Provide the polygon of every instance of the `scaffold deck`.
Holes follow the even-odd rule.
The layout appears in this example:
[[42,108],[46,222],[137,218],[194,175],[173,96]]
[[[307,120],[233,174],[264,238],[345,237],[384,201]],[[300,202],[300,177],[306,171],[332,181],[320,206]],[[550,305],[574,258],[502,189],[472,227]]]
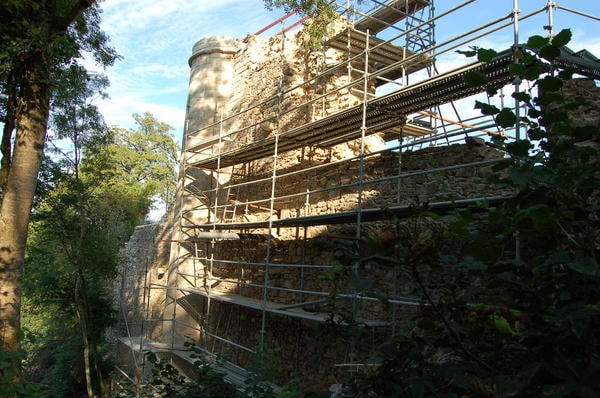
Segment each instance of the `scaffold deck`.
[[[488,84],[495,84],[510,81],[509,65],[514,61],[512,51],[505,51],[494,60],[488,63],[476,62],[413,85],[408,86],[392,93],[375,99],[366,104],[366,126],[370,135],[404,124],[406,115],[484,91],[485,87],[468,85],[464,78],[467,73],[478,70],[489,78]],[[190,164],[187,166],[208,169],[215,169],[272,156],[277,146],[277,154],[307,146],[327,142],[328,146],[334,145],[360,138],[362,134],[363,104],[359,104],[346,110],[280,134],[263,139]]]
[[362,31],[368,31],[372,34],[376,34],[390,26],[414,14],[428,6],[429,6],[430,2],[426,0],[393,0],[381,5],[376,10],[355,23],[355,28]]

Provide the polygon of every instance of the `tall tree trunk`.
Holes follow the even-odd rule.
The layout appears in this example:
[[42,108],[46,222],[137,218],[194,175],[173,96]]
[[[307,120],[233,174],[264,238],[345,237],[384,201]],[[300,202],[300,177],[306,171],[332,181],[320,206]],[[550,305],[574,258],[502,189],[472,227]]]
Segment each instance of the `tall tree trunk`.
[[37,182],[37,177],[44,145],[49,109],[49,100],[50,96],[47,65],[41,52],[33,52],[26,55],[24,62],[25,71],[20,82],[20,96],[16,112],[16,123],[17,127],[12,161],[0,210],[0,342],[2,351],[20,351],[19,333],[20,329],[21,288],[28,223]]
[[91,339],[89,327],[89,306],[87,302],[87,293],[85,290],[85,281],[81,270],[78,270],[78,275],[75,290],[75,295],[79,322],[82,334],[83,350],[84,368],[87,394],[89,398],[97,397],[94,391],[94,384],[92,372],[92,359],[90,347],[90,341]]
[[82,334],[84,366],[87,393],[89,398],[104,397],[108,397],[108,387],[102,374],[98,360],[98,355],[97,342],[93,334],[93,326],[90,312],[90,308],[87,289],[84,276],[81,268],[78,272],[75,291],[78,317]]
[[[49,49],[54,38],[64,35],[70,24],[98,0],[77,0],[69,2],[32,2],[31,8],[26,7],[15,7],[16,13],[13,17],[27,20],[34,30],[45,33],[48,39],[47,43],[40,43],[34,39],[30,44],[37,47],[13,57],[11,68],[23,68],[14,74],[14,81],[18,97],[14,120],[16,125],[14,145],[8,176],[1,175],[2,197],[0,205],[0,350],[7,352],[20,351],[20,326],[22,278],[29,219],[37,182],[37,178],[44,146],[49,112],[50,89],[49,80],[49,63],[55,62]],[[18,372],[11,382],[21,380],[21,363],[15,360],[12,366]],[[31,40],[31,32],[23,32],[14,36],[19,39]],[[6,142],[10,142],[10,130],[8,135],[3,133],[2,151],[6,153]],[[29,13],[31,9],[43,8],[44,12]],[[29,16],[35,16],[33,20],[28,21]],[[3,6],[3,11],[11,9]]]
[[5,192],[10,169],[12,136],[15,127],[16,107],[17,97],[16,86],[13,72],[10,72],[6,83],[6,114],[4,122],[3,131],[0,149],[1,151],[2,157],[0,165],[0,190],[2,191],[0,194],[0,208],[2,203],[3,193]]
[[86,218],[84,209],[82,189],[79,174],[79,163],[80,149],[76,134],[74,140],[75,146],[75,158],[74,162],[78,193],[77,196],[79,219],[79,235],[77,240],[73,243],[75,246],[72,251],[75,254],[73,259],[77,269],[77,277],[75,289],[75,297],[79,321],[82,335],[85,377],[86,381],[86,389],[89,398],[103,397],[107,397],[107,387],[99,365],[98,358],[97,342],[95,337],[88,292],[85,276],[85,262],[83,254],[84,239],[86,234]]

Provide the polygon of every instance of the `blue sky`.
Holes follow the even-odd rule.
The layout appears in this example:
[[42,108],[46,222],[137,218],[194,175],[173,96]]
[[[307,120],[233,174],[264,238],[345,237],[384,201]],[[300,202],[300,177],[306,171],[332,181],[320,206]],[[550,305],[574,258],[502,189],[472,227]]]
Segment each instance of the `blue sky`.
[[[105,71],[110,80],[109,100],[97,103],[108,124],[131,128],[133,122],[131,113],[150,111],[161,121],[168,123],[174,128],[173,134],[180,141],[183,129],[189,72],[187,61],[195,42],[206,36],[225,35],[241,38],[256,31],[283,15],[282,11],[270,12],[264,8],[262,0],[105,0],[101,3],[102,13],[102,27],[110,37],[112,44],[123,58],[113,67]],[[513,7],[513,0],[479,0],[453,15],[440,20],[436,27],[436,40],[440,42],[451,36],[479,26],[485,22],[510,13]],[[586,48],[600,57],[600,22],[559,10],[555,18],[556,28],[571,27],[574,33],[573,50]],[[559,0],[558,4],[600,17],[600,0]],[[520,36],[525,39],[532,34],[544,34],[542,27],[549,22],[546,12],[539,16],[522,22]],[[511,27],[476,43],[481,46],[502,49],[511,44],[513,31]],[[546,4],[546,0],[519,0],[523,15]],[[450,66],[457,66],[465,60],[453,52],[439,60]],[[436,15],[463,1],[436,0]]]
[[174,127],[174,135],[180,140],[184,123],[189,73],[188,60],[194,43],[206,36],[223,35],[242,37],[256,31],[279,17],[282,13],[269,13],[260,0],[121,0],[106,0],[101,3],[102,13],[102,27],[111,39],[111,43],[123,58],[106,71],[111,83],[109,91],[110,100],[101,102],[99,106],[108,124],[129,127],[132,123],[131,113],[149,111],[162,121]]

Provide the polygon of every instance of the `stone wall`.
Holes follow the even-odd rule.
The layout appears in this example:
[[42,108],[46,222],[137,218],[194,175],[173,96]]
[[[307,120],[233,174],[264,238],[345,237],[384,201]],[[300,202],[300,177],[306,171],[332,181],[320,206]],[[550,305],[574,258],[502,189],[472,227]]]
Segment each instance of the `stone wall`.
[[[358,189],[361,182],[362,209],[419,203],[502,195],[502,191],[488,181],[493,165],[459,166],[465,164],[504,158],[503,154],[479,141],[471,139],[468,145],[455,144],[449,147],[434,147],[400,153],[393,151],[380,152],[365,159],[362,178],[360,160],[356,158],[341,162],[319,161],[280,161],[276,185],[276,197],[273,206],[279,213],[279,218],[327,214],[354,210],[358,202]],[[235,207],[238,217],[235,221],[255,221],[267,219],[270,214],[263,208],[268,207],[272,184],[270,178],[272,171],[264,167],[260,173],[253,173],[251,177],[232,177],[232,184],[247,183],[235,189],[236,195],[229,208]],[[247,206],[246,203],[255,203],[263,200],[262,206]],[[457,169],[443,170],[450,166],[457,166]]]
[[165,274],[169,263],[170,245],[169,241],[172,231],[171,225],[164,222],[136,226],[133,234],[121,251],[122,260],[119,271],[120,278],[115,281],[114,291],[118,293],[115,305],[119,312],[119,319],[114,331],[117,337],[137,336],[146,335],[150,338],[157,339],[161,336],[161,326],[165,304],[166,293],[164,289],[151,288],[151,284],[165,284]]
[[[364,254],[363,241],[356,239],[356,224],[341,224],[276,229],[272,231],[273,239],[203,240],[198,250],[206,257],[198,260],[197,289],[212,294],[232,294],[260,301],[265,299],[272,304],[294,304],[331,297],[327,293],[351,295],[354,287],[347,281],[341,282],[328,278],[323,266],[341,266],[343,256]],[[369,353],[395,331],[408,327],[415,307],[392,305],[377,301],[357,301],[341,299],[302,307],[311,314],[335,314],[335,322],[316,322],[269,313],[265,315],[265,340],[269,347],[279,349],[280,366],[279,382],[287,380],[292,376],[301,376],[305,382],[328,383],[337,365],[354,361],[361,362],[367,361]],[[511,194],[510,190],[490,182],[493,166],[451,167],[468,163],[503,159],[504,154],[475,139],[469,139],[468,143],[403,152],[385,151],[366,158],[362,208],[373,208],[470,198],[479,198]],[[352,160],[342,164],[322,162],[323,168],[303,173],[291,173],[306,167],[308,163],[292,163],[277,183],[277,196],[287,196],[306,191],[307,183],[311,190],[348,186],[310,195],[309,207],[304,196],[274,202],[278,218],[332,214],[356,209],[359,160]],[[212,299],[208,312],[205,299],[198,295],[188,293],[183,300],[200,315],[195,320],[212,333],[246,347],[255,347],[259,339],[263,321],[261,311]],[[269,212],[264,208],[243,204],[270,196],[271,181],[262,179],[271,174],[265,165],[261,173],[243,177],[246,182],[258,181],[238,191],[234,205],[239,207],[235,222],[268,220]],[[414,296],[410,283],[399,276],[395,270],[384,267],[365,267],[358,272],[362,277],[376,280],[370,294],[383,297]],[[217,340],[201,341],[210,350],[243,366],[251,364],[251,355]],[[360,234],[362,239],[396,229],[391,219],[362,224]],[[343,315],[351,313],[359,322],[368,321],[386,323],[387,327],[368,328],[343,326]],[[247,229],[242,232],[261,234],[270,233],[264,229]],[[351,332],[367,335],[366,339],[353,339]],[[442,231],[445,227],[441,221],[432,227]],[[399,179],[385,179],[403,174],[412,176]],[[324,296],[308,294],[304,291],[323,292]],[[210,258],[218,259],[209,266]],[[269,286],[265,297],[264,284]],[[418,173],[439,169],[432,173]],[[356,340],[356,346],[347,345]]]
[[[264,293],[262,286],[267,278],[269,287],[267,298],[270,303],[291,304],[325,298],[329,296],[314,296],[294,291],[335,292],[339,294],[352,294],[352,286],[346,283],[339,284],[328,278],[323,266],[339,266],[344,255],[361,253],[361,243],[355,240],[356,224],[342,224],[299,228],[282,228],[273,232],[275,237],[269,242],[265,239],[217,240],[212,248],[210,240],[200,241],[197,247],[207,258],[195,260],[196,277],[187,277],[199,290],[208,291],[208,282],[212,293],[229,293],[262,301]],[[395,327],[350,329],[336,322],[318,322],[266,313],[265,340],[270,347],[279,350],[280,372],[276,381],[283,382],[294,376],[300,376],[314,386],[331,382],[337,364],[366,360],[371,350],[391,336],[392,331],[406,327],[414,312],[414,307],[395,306],[375,301],[359,302],[354,311],[358,320],[387,322]],[[502,158],[503,154],[476,140],[469,140],[469,144],[426,148],[401,154],[389,151],[368,158],[365,164],[366,179],[380,182],[365,185],[365,204],[371,207],[382,207],[399,204],[501,195],[510,192],[489,182],[492,167],[470,167],[419,175],[397,181],[380,180],[386,176],[423,171],[465,163]],[[169,224],[140,226],[122,253],[129,259],[124,268],[121,300],[126,305],[131,335],[142,331],[136,325],[144,317],[148,302],[143,289],[151,283],[164,286],[168,255]],[[262,311],[211,299],[211,309],[207,311],[207,302],[201,295],[185,293],[179,297],[178,313],[186,311],[187,317],[179,319],[246,347],[255,347],[259,340],[262,323]],[[372,277],[379,282],[373,287],[380,296],[411,295],[410,287],[394,270],[383,267],[367,267],[360,270],[362,277]],[[349,189],[316,195],[309,210],[312,214],[327,214],[355,209],[356,203],[356,189]],[[322,170],[310,176],[314,187],[328,187],[356,182],[358,165],[354,160],[341,167],[335,164],[327,171]],[[252,355],[215,339],[204,340],[202,334],[196,334],[200,346],[243,366],[252,365]],[[351,312],[352,300],[338,300],[305,307],[307,311],[321,314]],[[161,319],[164,311],[165,289],[150,289],[150,319]],[[305,189],[306,176],[293,175],[282,180],[282,192],[287,194]],[[363,237],[384,233],[394,225],[390,220],[363,224],[361,231]],[[292,217],[307,211],[302,200],[279,204],[280,213]],[[268,218],[268,212],[254,207],[247,212],[239,211],[239,221]],[[265,195],[267,188],[261,182],[238,198],[241,202]],[[145,322],[153,339],[167,343],[169,336],[163,336],[160,322]],[[370,336],[354,347],[347,345],[352,339],[351,330]],[[211,253],[215,259],[231,262],[226,264],[214,263],[209,271],[206,260]],[[286,266],[258,266],[266,261]],[[190,330],[183,328],[181,334],[189,334]],[[126,332],[121,324],[121,336]],[[342,371],[337,380],[345,377]],[[260,230],[244,232],[266,232]]]
[[[338,365],[365,361],[376,346],[409,323],[415,307],[393,305],[380,301],[354,301],[342,295],[351,295],[355,289],[348,280],[334,278],[327,267],[349,266],[345,257],[365,254],[365,238],[384,235],[396,226],[389,219],[362,224],[358,232],[356,224],[301,226],[275,229],[247,228],[233,232],[261,234],[262,238],[212,241],[195,236],[189,224],[224,220],[225,211],[236,210],[231,222],[235,223],[324,215],[363,209],[502,195],[509,192],[490,183],[491,166],[452,166],[503,158],[503,154],[472,138],[464,144],[400,152],[386,149],[383,135],[369,130],[361,157],[361,143],[356,140],[330,147],[307,147],[277,155],[275,198],[271,204],[273,158],[266,158],[218,171],[182,169],[181,207],[167,224],[139,227],[124,252],[130,260],[124,265],[121,301],[126,304],[130,334],[143,333],[136,325],[145,315],[165,322],[146,323],[150,338],[169,344],[181,344],[186,335],[192,335],[200,346],[244,367],[252,363],[252,355],[220,339],[254,349],[262,337],[269,348],[276,349],[281,362],[276,382],[282,382],[297,376],[314,388],[336,381]],[[358,103],[363,96],[352,88],[334,90],[347,84],[352,77],[345,68],[332,68],[346,56],[338,51],[310,52],[302,48],[302,35],[288,37],[277,36],[266,41],[251,36],[242,41],[211,39],[202,43],[225,43],[227,51],[212,50],[193,57],[190,95],[199,96],[189,102],[194,105],[187,118],[194,117],[191,141],[195,144],[221,133],[233,139],[209,146],[195,157],[207,156],[286,131]],[[308,314],[333,314],[333,319],[320,322],[281,315],[213,299],[205,300],[209,292],[283,305],[323,300],[303,307]],[[396,297],[413,294],[406,282],[391,268],[366,266],[355,270],[361,277],[374,279],[371,294]],[[198,65],[217,67],[223,62],[218,80],[231,90],[228,94],[209,87],[211,81]],[[331,72],[314,80],[317,72],[331,67]],[[365,327],[366,323],[377,321],[387,327]],[[218,133],[213,122],[223,119]],[[442,232],[444,225],[437,224],[430,226]],[[221,338],[207,337],[203,330]],[[221,208],[215,212],[215,197]],[[202,125],[213,125],[202,132]],[[173,242],[169,258],[169,239]],[[143,290],[153,284],[156,289]]]

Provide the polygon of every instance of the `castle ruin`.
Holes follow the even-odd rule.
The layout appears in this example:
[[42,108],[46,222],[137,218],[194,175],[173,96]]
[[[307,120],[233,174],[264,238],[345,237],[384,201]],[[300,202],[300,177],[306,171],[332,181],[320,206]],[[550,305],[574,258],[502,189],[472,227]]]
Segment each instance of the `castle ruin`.
[[[280,32],[268,38],[252,34],[244,39],[209,37],[198,41],[192,51],[188,105],[177,200],[164,224],[139,227],[127,249],[130,268],[124,270],[120,291],[125,321],[121,341],[124,372],[140,377],[144,349],[170,356],[184,371],[188,360],[183,345],[188,339],[214,357],[221,357],[230,381],[241,384],[256,352],[267,348],[276,350],[281,364],[273,382],[278,383],[299,375],[316,388],[340,381],[346,372],[366,363],[374,348],[410,324],[411,315],[422,302],[395,268],[364,266],[358,259],[369,254],[368,242],[386,242],[399,234],[398,221],[412,217],[419,208],[442,213],[484,202],[492,205],[513,193],[488,181],[495,165],[503,161],[505,155],[485,143],[492,134],[518,139],[520,132],[502,130],[487,116],[460,117],[461,101],[474,101],[472,96],[483,92],[491,84],[514,84],[508,69],[513,60],[512,42],[489,64],[464,60],[462,67],[439,71],[437,59],[457,48],[464,48],[479,35],[490,35],[500,29],[513,29],[519,17],[508,0],[505,17],[452,38],[435,38],[434,29],[444,16],[469,8],[466,2],[435,16],[433,0],[393,0],[384,2],[365,2],[357,7],[338,6],[340,17],[329,26],[321,49],[308,49],[304,30]],[[565,54],[592,78],[598,79],[598,62],[587,52]],[[488,77],[485,85],[466,85],[464,75],[475,71]],[[555,11],[549,1],[538,13]],[[148,247],[134,241],[155,242]]]

